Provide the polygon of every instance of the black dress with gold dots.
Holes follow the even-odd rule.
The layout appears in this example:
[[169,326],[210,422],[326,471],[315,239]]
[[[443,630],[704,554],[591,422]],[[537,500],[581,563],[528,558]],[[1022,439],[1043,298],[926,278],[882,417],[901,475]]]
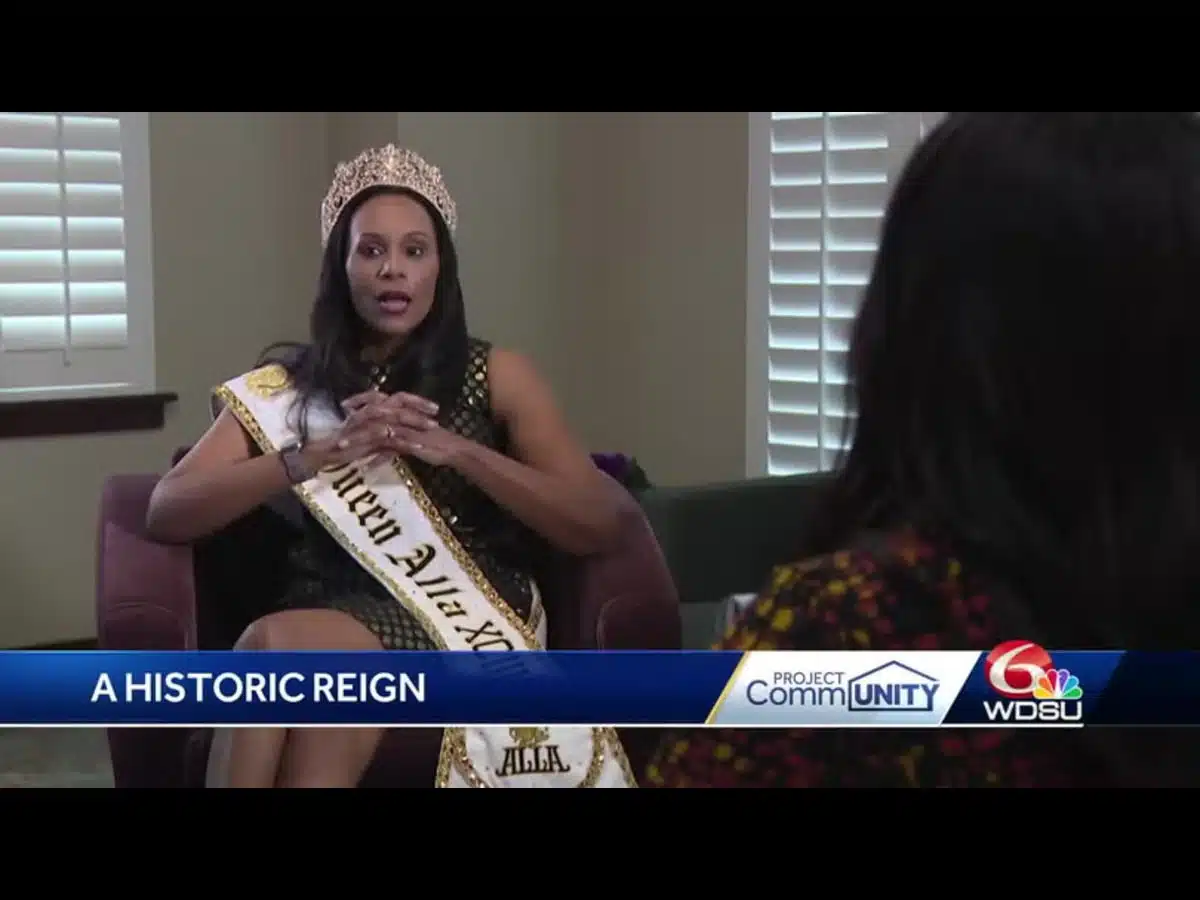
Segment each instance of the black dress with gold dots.
[[[434,650],[436,644],[412,615],[305,511],[301,537],[290,550],[288,587],[279,601],[279,609],[332,608],[349,614],[373,632],[387,649]],[[407,463],[448,526],[507,604],[527,622],[533,606],[532,575],[545,548],[541,539],[453,469],[410,459]],[[438,413],[441,426],[499,452],[508,452],[507,431],[493,418],[488,377],[489,342],[471,338],[466,376],[456,404]]]

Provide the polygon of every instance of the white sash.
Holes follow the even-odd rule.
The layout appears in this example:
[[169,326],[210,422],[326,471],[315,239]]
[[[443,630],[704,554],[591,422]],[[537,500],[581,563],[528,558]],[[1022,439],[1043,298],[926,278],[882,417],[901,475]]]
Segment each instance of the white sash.
[[[293,489],[309,510],[350,555],[372,574],[418,621],[442,649],[454,651],[543,651],[546,619],[536,593],[528,625],[500,597],[448,527],[403,460],[376,458],[324,472]],[[637,787],[618,735],[610,728],[547,726],[543,727],[448,727],[444,732],[435,784],[440,787]],[[283,367],[271,364],[229,381],[215,391],[265,452],[273,452],[295,441],[298,431],[290,414],[296,394]],[[471,664],[517,676],[535,671],[542,661],[520,652],[498,658],[472,657]],[[330,407],[314,406],[307,415],[310,439],[337,428],[339,418]]]

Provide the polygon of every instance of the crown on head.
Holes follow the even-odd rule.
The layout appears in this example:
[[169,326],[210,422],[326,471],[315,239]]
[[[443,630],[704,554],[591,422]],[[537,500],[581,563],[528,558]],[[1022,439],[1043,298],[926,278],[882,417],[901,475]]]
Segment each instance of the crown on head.
[[440,212],[449,230],[453,235],[457,222],[456,205],[447,189],[439,169],[431,165],[415,152],[390,145],[365,151],[351,161],[338,164],[329,189],[321,207],[322,245],[326,244],[339,215],[347,204],[362,191],[379,186],[388,186],[408,189],[424,197]]

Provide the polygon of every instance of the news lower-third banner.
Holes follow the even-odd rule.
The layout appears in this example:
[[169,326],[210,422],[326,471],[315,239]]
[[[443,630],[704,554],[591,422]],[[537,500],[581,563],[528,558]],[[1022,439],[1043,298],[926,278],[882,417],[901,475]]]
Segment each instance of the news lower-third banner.
[[350,725],[396,727],[563,725],[849,728],[1024,727],[1078,727],[1086,725],[1200,725],[1200,653],[1164,654],[1050,651],[1018,639],[984,652],[623,652],[208,652],[0,651],[0,726],[311,726]]

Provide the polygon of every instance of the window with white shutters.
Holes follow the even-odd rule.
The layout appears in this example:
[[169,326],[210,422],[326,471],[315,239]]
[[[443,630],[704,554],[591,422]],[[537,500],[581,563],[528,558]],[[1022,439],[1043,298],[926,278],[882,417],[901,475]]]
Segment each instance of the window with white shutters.
[[147,113],[0,113],[0,403],[57,397],[82,397],[152,391],[155,387]]
[[787,475],[828,470],[838,461],[850,414],[845,405],[846,357],[851,329],[874,258],[880,224],[894,178],[919,140],[943,113],[897,112],[777,112],[751,114],[750,244],[749,249],[750,316],[748,457],[751,474]]

